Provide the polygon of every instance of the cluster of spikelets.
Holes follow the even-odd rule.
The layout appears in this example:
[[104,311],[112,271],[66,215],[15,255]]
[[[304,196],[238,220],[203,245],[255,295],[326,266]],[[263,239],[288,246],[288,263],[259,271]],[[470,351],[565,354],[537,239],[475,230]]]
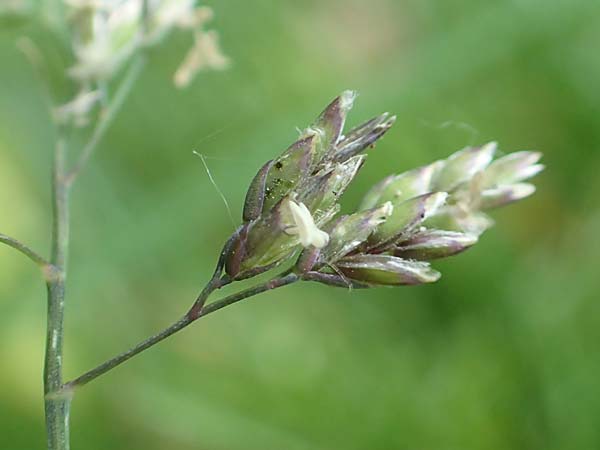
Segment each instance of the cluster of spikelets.
[[213,30],[206,30],[205,26],[213,17],[213,11],[207,6],[198,7],[195,0],[65,0],[67,29],[72,42],[75,62],[68,70],[68,75],[81,85],[80,92],[74,99],[58,108],[56,112],[57,118],[63,122],[73,119],[85,124],[85,115],[95,105],[102,100],[102,91],[96,85],[109,82],[130,59],[136,53],[160,43],[174,28],[192,33],[194,42],[174,75],[174,81],[177,87],[186,87],[198,71],[208,68],[213,69],[222,69],[228,66],[228,60],[219,49],[217,33]]
[[344,123],[356,95],[347,90],[331,102],[311,126],[279,157],[265,164],[254,178],[247,194],[243,214],[244,222],[226,246],[225,270],[230,279],[244,279],[265,271],[296,257],[295,271],[305,279],[340,286],[410,285],[435,282],[441,275],[430,267],[429,261],[457,254],[475,244],[482,233],[493,223],[483,211],[505,205],[531,195],[536,187],[524,181],[541,171],[540,153],[525,151],[512,153],[495,160],[496,143],[464,149],[443,160],[397,175],[390,175],[372,188],[365,196],[356,213],[339,216],[339,199],[366,160],[364,150],[372,146],[394,123],[396,117],[382,114],[342,134]]

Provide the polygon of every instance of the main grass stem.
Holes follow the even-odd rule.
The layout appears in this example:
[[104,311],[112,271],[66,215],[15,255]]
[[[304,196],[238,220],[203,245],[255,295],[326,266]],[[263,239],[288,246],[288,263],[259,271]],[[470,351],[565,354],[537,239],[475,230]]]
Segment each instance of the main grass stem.
[[56,145],[54,158],[52,182],[53,212],[52,249],[50,261],[54,270],[47,277],[47,324],[46,347],[44,366],[44,390],[47,443],[49,450],[69,450],[69,423],[70,397],[66,395],[61,395],[63,360],[64,315],[65,307],[65,287],[68,249],[69,243],[69,187],[65,179],[66,155],[66,144],[63,138],[59,137]]

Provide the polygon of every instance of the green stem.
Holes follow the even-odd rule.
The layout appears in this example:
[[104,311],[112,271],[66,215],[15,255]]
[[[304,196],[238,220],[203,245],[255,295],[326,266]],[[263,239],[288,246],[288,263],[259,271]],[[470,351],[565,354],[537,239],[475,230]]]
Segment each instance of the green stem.
[[69,187],[64,177],[65,171],[66,146],[63,139],[59,138],[56,146],[53,173],[52,191],[53,195],[53,223],[51,264],[54,269],[47,278],[47,291],[48,295],[47,312],[47,329],[44,371],[45,412],[46,418],[47,440],[48,450],[69,450],[69,419],[70,397],[60,394],[62,383],[65,292],[66,267],[69,238],[69,210],[68,205]]
[[145,56],[140,52],[130,65],[113,98],[98,121],[89,141],[82,150],[77,160],[70,171],[66,169],[66,144],[61,136],[57,142],[53,172],[53,217],[52,254],[49,264],[29,248],[11,239],[1,240],[22,252],[39,264],[44,264],[47,287],[48,296],[46,349],[44,369],[44,377],[45,409],[48,450],[69,450],[69,417],[71,398],[70,391],[63,390],[63,348],[66,266],[69,241],[69,189],[84,168],[120,109],[145,65]]
[[39,266],[43,269],[47,268],[51,263],[48,261],[32,249],[23,243],[9,236],[0,233],[0,242],[5,244],[17,250],[29,258]]
[[77,378],[64,384],[63,390],[67,396],[74,388],[82,386],[88,383],[154,345],[183,329],[198,319],[234,303],[267,291],[293,283],[299,280],[298,275],[291,273],[271,280],[261,285],[250,288],[199,308],[196,305],[203,305],[210,293],[222,286],[220,278],[213,277],[211,281],[198,297],[188,312],[180,319],[159,333],[150,337],[128,350],[90,370]]

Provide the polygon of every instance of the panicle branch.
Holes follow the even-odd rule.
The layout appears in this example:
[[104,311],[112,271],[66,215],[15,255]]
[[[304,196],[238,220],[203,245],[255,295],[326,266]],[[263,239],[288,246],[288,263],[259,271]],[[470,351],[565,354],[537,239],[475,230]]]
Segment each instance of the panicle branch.
[[9,236],[0,233],[0,242],[9,246],[20,252],[26,256],[35,263],[42,269],[46,269],[52,264],[43,257],[35,251],[25,244]]

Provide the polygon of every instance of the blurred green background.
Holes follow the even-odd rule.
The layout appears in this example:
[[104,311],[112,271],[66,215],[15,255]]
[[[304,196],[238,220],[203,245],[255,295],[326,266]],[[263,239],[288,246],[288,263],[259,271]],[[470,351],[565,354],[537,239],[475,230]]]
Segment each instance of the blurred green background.
[[[387,110],[399,115],[397,123],[374,151],[343,201],[349,211],[372,184],[386,175],[439,159],[466,145],[498,140],[502,150],[540,149],[548,169],[536,179],[537,195],[495,214],[497,225],[467,254],[434,264],[444,275],[437,285],[351,292],[307,283],[268,293],[215,314],[81,390],[74,400],[72,416],[73,449],[436,449],[600,449],[600,280],[599,271],[600,185],[600,4],[594,0],[431,1],[427,0],[233,1],[210,2],[217,15],[213,24],[233,65],[225,72],[202,72],[188,90],[175,90],[170,79],[190,42],[188,35],[175,35],[153,52],[148,66],[73,194],[65,360],[67,377],[75,376],[170,323],[185,310],[207,278],[220,248],[234,226],[194,150],[203,153],[237,220],[247,185],[262,163],[282,151],[336,93],[349,87],[361,93],[349,121],[351,125]],[[59,45],[37,23],[3,24],[0,33],[0,230],[45,251],[50,246],[49,173],[54,134],[39,82],[15,43],[21,35],[31,36],[55,61],[69,63],[69,49]],[[44,448],[41,377],[45,323],[45,288],[34,266],[15,251],[0,246],[0,448],[8,450]],[[66,84],[57,86],[61,96],[71,94]]]

